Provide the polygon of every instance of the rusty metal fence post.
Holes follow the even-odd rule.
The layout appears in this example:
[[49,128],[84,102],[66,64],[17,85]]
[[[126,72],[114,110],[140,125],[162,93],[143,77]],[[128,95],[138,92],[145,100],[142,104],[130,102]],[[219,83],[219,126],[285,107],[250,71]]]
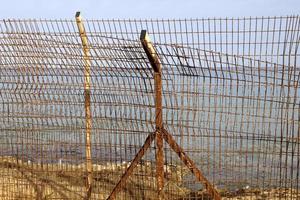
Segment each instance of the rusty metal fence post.
[[92,190],[92,170],[91,145],[91,130],[92,126],[91,111],[91,105],[90,94],[91,96],[90,87],[90,68],[91,64],[90,57],[89,46],[87,36],[85,30],[80,13],[81,12],[77,12],[75,16],[77,25],[81,40],[83,49],[84,57],[84,83],[85,113],[85,117],[86,125],[85,123],[86,139],[86,145],[85,143],[86,151],[86,159],[87,179],[87,183],[86,187],[87,193],[86,199],[90,199]]
[[123,176],[114,189],[108,199],[115,199],[117,193],[121,188],[124,184],[127,178],[129,177],[137,163],[142,157],[147,149],[149,148],[153,140],[152,138],[155,137],[156,145],[156,168],[157,190],[159,199],[163,199],[163,193],[162,193],[164,185],[164,166],[163,143],[163,135],[162,130],[163,130],[162,107],[162,83],[161,68],[161,64],[154,48],[146,31],[147,30],[142,30],[140,37],[140,40],[149,60],[152,67],[154,71],[155,97],[155,118],[156,128],[155,132],[148,137],[145,142],[141,149],[135,157]]
[[157,186],[159,198],[163,197],[162,196],[162,192],[164,185],[164,166],[163,143],[163,139],[162,132],[163,128],[162,109],[162,76],[161,67],[162,69],[161,63],[155,50],[146,31],[147,30],[142,30],[140,38],[143,47],[146,53],[154,72],[155,97],[155,115],[156,131],[155,129],[156,135],[156,170]]
[[221,196],[212,184],[206,179],[202,173],[184,151],[176,142],[173,138],[171,134],[163,127],[162,104],[162,65],[157,54],[153,45],[146,31],[147,30],[142,30],[141,33],[140,38],[143,48],[154,71],[155,98],[155,119],[156,127],[155,132],[149,135],[141,148],[123,175],[120,180],[114,188],[108,198],[110,200],[116,198],[116,194],[121,190],[129,176],[132,174],[133,170],[136,166],[152,143],[154,136],[156,143],[156,169],[157,189],[159,200],[164,198],[163,192],[164,182],[164,161],[163,142],[164,138],[165,140],[182,161],[194,175],[198,180],[199,182],[203,184],[207,191],[211,196],[215,200],[221,200]]

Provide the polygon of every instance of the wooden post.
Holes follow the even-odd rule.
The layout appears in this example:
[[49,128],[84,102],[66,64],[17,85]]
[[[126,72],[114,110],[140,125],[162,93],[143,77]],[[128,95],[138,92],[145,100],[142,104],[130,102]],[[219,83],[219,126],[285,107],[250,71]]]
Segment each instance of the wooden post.
[[156,116],[155,120],[156,124],[156,170],[157,186],[159,198],[161,199],[163,195],[162,192],[164,185],[164,169],[163,140],[162,131],[163,127],[162,110],[162,80],[161,63],[156,52],[146,31],[147,30],[142,30],[140,38],[143,47],[154,71],[155,98],[155,109]]
[[91,111],[91,105],[90,94],[91,96],[90,87],[90,69],[91,65],[89,47],[88,41],[84,26],[81,17],[80,12],[77,12],[75,16],[77,25],[81,40],[83,49],[84,59],[84,87],[85,109],[85,118],[86,124],[85,128],[86,134],[86,145],[85,143],[86,151],[86,160],[87,180],[86,189],[87,195],[86,199],[90,199],[92,190],[92,169],[91,148],[91,130],[92,126]]

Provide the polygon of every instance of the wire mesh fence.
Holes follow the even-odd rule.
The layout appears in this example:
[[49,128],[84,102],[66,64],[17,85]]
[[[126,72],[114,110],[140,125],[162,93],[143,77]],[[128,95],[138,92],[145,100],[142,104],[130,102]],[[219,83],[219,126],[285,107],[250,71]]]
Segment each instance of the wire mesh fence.
[[[0,21],[0,154],[0,199],[87,199],[88,176],[86,144],[86,59],[90,61],[90,88],[92,188],[90,199],[107,199],[143,145],[147,137],[156,130],[155,72],[139,39],[141,30],[147,30],[161,63],[162,99],[162,118],[164,131],[170,134],[224,199],[299,199],[300,145],[300,89],[299,82],[300,72],[298,51],[300,20],[299,16],[258,18],[163,20],[83,20],[88,44],[89,58],[84,53],[84,47],[75,20],[4,20]],[[164,173],[163,195],[165,199],[209,199],[208,191],[181,160],[166,140],[163,145],[164,155],[163,169]],[[157,199],[156,143],[154,142],[144,154],[116,197],[120,199]]]

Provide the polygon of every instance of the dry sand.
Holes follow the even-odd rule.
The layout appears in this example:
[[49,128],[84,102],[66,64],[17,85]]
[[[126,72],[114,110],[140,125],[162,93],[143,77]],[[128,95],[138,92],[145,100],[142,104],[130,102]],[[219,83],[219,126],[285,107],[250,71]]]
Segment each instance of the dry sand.
[[[77,165],[63,164],[52,164],[44,165],[22,161],[12,157],[0,157],[0,199],[35,199],[39,200],[58,199],[84,199],[86,176],[84,164]],[[127,182],[125,187],[119,194],[117,199],[158,199],[156,194],[155,167],[146,161],[143,165],[138,165],[133,175]],[[93,175],[94,179],[93,188],[92,199],[106,199],[130,163],[108,163],[100,165],[93,165]],[[165,171],[167,176],[164,191],[165,199],[210,199],[205,191],[192,191],[183,185],[182,178],[188,169],[177,166],[165,166]],[[262,191],[258,189],[245,189],[232,192],[219,190],[224,200],[230,199],[261,200],[265,199],[269,200],[290,199],[300,200],[300,193],[292,189],[271,189]]]

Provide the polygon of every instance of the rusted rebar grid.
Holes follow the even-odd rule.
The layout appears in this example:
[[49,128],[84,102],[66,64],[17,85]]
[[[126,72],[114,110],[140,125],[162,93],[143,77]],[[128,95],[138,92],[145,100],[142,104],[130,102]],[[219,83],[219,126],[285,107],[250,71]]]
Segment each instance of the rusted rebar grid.
[[[257,199],[300,199],[300,172],[299,88],[300,72],[299,65],[299,16],[281,17],[256,17],[228,19],[154,20],[84,20],[84,26],[90,54],[90,86],[91,136],[92,184],[91,199],[107,199],[124,174],[147,139],[156,129],[155,83],[153,67],[139,39],[141,30],[147,30],[161,63],[162,107],[163,127],[178,145],[168,145],[166,134],[163,149],[164,195],[166,199],[194,199],[209,198],[207,185],[198,183],[204,178],[194,178],[191,170],[189,158],[224,199],[242,198]],[[85,92],[85,59],[82,43],[75,20],[10,20],[0,20],[0,199],[38,199],[84,199],[87,195],[87,170]],[[157,198],[157,167],[156,158],[158,150],[156,143],[152,143],[141,159],[137,160],[129,178],[116,198],[130,199]],[[177,147],[185,151],[178,154]]]

